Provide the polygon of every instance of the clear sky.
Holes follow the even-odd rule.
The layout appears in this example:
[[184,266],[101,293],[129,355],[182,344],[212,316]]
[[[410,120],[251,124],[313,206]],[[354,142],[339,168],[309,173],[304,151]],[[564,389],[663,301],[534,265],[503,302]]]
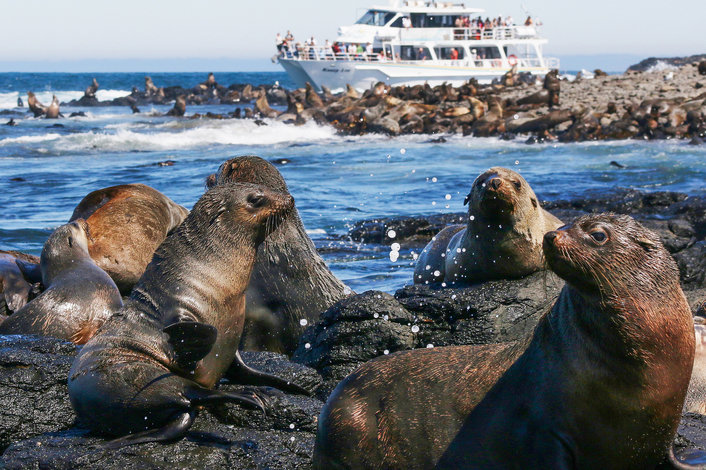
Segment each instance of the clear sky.
[[[198,59],[202,62],[224,63],[231,60],[257,68],[260,63],[266,68],[268,59],[274,52],[274,35],[290,29],[300,41],[314,35],[317,40],[334,39],[338,26],[352,23],[372,4],[387,4],[386,0],[352,0],[342,1],[284,0],[249,1],[243,0],[122,0],[118,2],[103,0],[0,0],[0,28],[3,38],[0,48],[0,71],[12,70],[12,64],[31,62],[39,71],[42,63],[68,63],[72,61],[99,60],[128,66],[133,59],[140,64],[161,64],[184,59]],[[465,2],[467,6],[484,8],[488,15],[511,14],[517,20],[524,19],[522,4],[533,16],[541,19],[544,24],[542,32],[549,40],[545,55],[594,55],[617,54],[643,57],[654,56],[675,56],[706,53],[706,0],[678,0],[674,1],[638,0],[479,0]]]

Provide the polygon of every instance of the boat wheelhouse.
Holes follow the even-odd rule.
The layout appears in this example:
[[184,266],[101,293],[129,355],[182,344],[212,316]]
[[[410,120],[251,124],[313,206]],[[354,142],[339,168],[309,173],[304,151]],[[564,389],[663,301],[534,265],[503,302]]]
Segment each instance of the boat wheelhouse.
[[543,57],[542,47],[548,41],[539,36],[536,24],[519,25],[501,19],[492,23],[482,20],[483,9],[467,7],[460,3],[408,0],[391,2],[389,7],[372,7],[353,25],[340,27],[335,43],[326,45],[290,44],[283,46],[278,58],[279,62],[299,87],[309,82],[319,90],[323,85],[335,91],[343,89],[348,84],[360,90],[368,89],[373,83],[382,82],[392,86],[424,84],[436,85],[446,83],[458,86],[473,78],[484,84],[499,78],[515,65],[518,72],[528,72],[540,76],[559,66],[559,59]]

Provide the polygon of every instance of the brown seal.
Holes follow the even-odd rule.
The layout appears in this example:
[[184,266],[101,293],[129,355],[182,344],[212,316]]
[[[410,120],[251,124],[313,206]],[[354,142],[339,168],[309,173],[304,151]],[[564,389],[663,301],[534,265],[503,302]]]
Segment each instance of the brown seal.
[[59,102],[58,98],[54,95],[53,95],[51,104],[46,108],[46,112],[45,117],[48,119],[55,119],[61,116]]
[[177,204],[160,192],[144,184],[125,184],[106,188],[91,192],[83,198],[74,210],[70,220],[85,219],[91,236],[88,247],[91,256],[99,267],[106,271],[115,282],[123,295],[127,295],[143,273],[157,248],[171,231],[181,223],[188,214],[188,210]]
[[183,117],[185,113],[186,109],[186,98],[183,94],[176,97],[174,107],[165,114],[165,116]]
[[31,289],[30,283],[26,281],[16,261],[16,257],[9,254],[0,252],[0,292],[2,292],[7,309],[11,312],[21,309],[27,302]]
[[27,95],[27,99],[28,107],[35,117],[40,117],[46,114],[47,108],[39,101],[34,93],[28,90]]
[[[297,346],[299,337],[307,326],[318,320],[318,315],[336,302],[353,293],[327,267],[305,230],[298,212],[295,207],[276,229],[265,240],[258,250],[251,280],[247,293],[246,326],[242,345],[248,349],[268,349],[292,354]],[[228,182],[254,183],[284,194],[290,193],[282,175],[272,164],[257,156],[240,156],[223,163],[216,174],[209,177],[206,184],[210,187]]]
[[543,269],[542,239],[545,233],[561,226],[561,221],[540,207],[536,195],[524,178],[514,171],[500,167],[492,167],[476,178],[463,204],[468,204],[468,221],[465,227],[456,225],[445,228],[427,245],[418,258],[414,274],[414,284],[441,282],[451,284],[476,282],[494,279],[518,278]]
[[166,441],[180,438],[192,424],[199,406],[207,402],[231,400],[254,406],[262,406],[262,402],[252,393],[232,394],[211,390],[234,360],[240,360],[237,350],[244,321],[245,297],[257,247],[293,207],[292,197],[255,185],[223,184],[205,193],[182,224],[161,244],[123,309],[106,322],[97,335],[82,348],[69,373],[68,387],[71,402],[80,420],[94,430],[117,436],[129,435],[111,444],[117,446],[154,441]]
[[315,468],[386,469],[419,468],[453,469],[653,468],[667,455],[678,424],[692,368],[694,339],[690,309],[679,284],[679,272],[675,262],[654,234],[629,217],[604,214],[579,217],[573,224],[545,235],[544,250],[550,268],[567,282],[551,311],[541,319],[523,354],[503,373],[513,355],[525,347],[471,346],[409,351],[379,358],[363,365],[336,388],[320,414],[314,458]]
[[14,313],[0,325],[0,334],[34,334],[59,338],[81,344],[85,343],[106,320],[114,312],[120,309],[122,302],[118,289],[110,277],[96,265],[89,255],[87,228],[84,220],[80,219],[62,226],[54,231],[45,244],[40,259],[40,263],[43,283],[46,288],[41,294]]

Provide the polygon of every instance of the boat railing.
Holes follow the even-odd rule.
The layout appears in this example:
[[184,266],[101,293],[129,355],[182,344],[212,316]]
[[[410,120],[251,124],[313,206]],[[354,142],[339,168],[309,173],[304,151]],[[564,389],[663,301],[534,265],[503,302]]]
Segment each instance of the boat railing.
[[280,57],[291,60],[306,61],[347,61],[379,63],[388,63],[418,65],[422,64],[442,66],[488,68],[507,68],[517,64],[519,68],[535,68],[539,67],[558,68],[559,62],[556,58],[518,57],[511,55],[507,59],[495,58],[475,58],[468,57],[464,59],[450,60],[403,60],[397,56],[393,58],[387,54],[359,52],[342,52],[335,53],[331,47],[323,46],[309,47],[283,51]]

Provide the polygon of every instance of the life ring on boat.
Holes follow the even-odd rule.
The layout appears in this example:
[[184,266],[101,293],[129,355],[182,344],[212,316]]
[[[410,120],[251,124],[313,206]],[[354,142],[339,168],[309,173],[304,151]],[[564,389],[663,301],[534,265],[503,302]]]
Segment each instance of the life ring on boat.
[[514,66],[518,63],[518,59],[516,55],[512,54],[508,56],[508,63],[512,66]]

